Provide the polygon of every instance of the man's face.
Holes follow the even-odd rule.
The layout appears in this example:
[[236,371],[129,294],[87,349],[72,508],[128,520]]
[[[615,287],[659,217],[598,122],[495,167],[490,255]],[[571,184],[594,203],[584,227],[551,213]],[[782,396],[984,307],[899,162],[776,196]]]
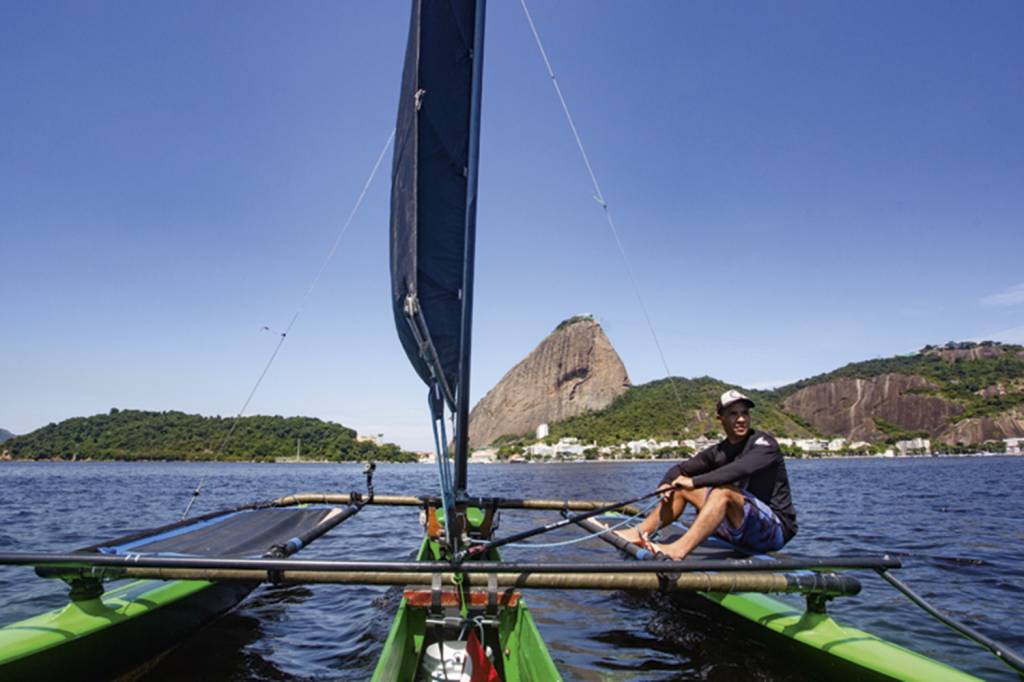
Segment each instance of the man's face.
[[719,416],[719,420],[724,428],[727,438],[733,442],[741,440],[746,437],[749,431],[749,424],[750,420],[749,407],[743,400],[732,403],[725,408]]

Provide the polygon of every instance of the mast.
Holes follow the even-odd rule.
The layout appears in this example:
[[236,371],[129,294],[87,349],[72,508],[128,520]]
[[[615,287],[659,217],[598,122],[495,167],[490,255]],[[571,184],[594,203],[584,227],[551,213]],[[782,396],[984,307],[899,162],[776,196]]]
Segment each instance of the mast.
[[465,249],[462,293],[462,321],[460,337],[459,373],[456,416],[455,466],[454,479],[456,497],[462,496],[466,493],[469,455],[468,444],[473,295],[474,283],[475,243],[479,156],[480,117],[481,113],[485,18],[486,0],[476,0],[474,16],[475,24],[473,51],[471,109],[470,113],[469,154],[467,173],[467,196],[465,222]]

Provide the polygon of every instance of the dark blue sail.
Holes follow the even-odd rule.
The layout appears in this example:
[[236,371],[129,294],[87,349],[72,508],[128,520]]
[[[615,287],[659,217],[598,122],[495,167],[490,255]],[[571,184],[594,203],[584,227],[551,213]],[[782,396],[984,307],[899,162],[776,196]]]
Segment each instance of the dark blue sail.
[[474,45],[478,45],[476,3],[472,0],[414,0],[399,103],[392,174],[391,215],[391,264],[393,307],[398,334],[410,361],[427,386],[436,387],[454,413],[458,394],[466,392],[467,379],[459,376],[468,365],[468,317],[471,313],[472,253],[475,225],[475,157],[478,137],[479,73],[474,91]]

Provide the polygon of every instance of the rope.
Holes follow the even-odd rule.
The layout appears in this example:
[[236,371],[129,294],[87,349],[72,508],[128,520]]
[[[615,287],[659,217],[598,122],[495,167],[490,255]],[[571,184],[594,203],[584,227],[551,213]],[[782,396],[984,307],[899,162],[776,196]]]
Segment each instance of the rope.
[[[214,452],[214,459],[220,454],[234,432],[241,418],[276,358],[288,334],[296,323],[308,300],[324,274],[338,247],[357,213],[394,137],[395,131],[392,129],[348,217],[339,231],[332,246],[304,295],[301,299],[289,323],[283,332],[278,332],[265,325],[261,330],[271,331],[280,337],[273,351],[239,411],[232,419],[231,427]],[[194,491],[181,518],[187,517],[206,480],[205,472]]]
[[601,207],[626,270],[630,282],[660,357],[666,375],[669,379],[676,399],[682,411],[684,404],[674,377],[671,372],[651,318],[642,296],[632,267],[627,257],[607,201],[602,192],[591,163],[569,109],[525,0],[519,0],[556,93],[591,180],[595,194],[594,198]]
[[[442,406],[441,408],[442,414],[433,414],[432,422],[435,445],[436,460],[438,465],[439,484],[445,521],[445,536],[449,546],[452,546],[452,528],[453,512],[455,501],[454,486],[448,449]],[[432,413],[435,402],[432,396],[428,396]]]

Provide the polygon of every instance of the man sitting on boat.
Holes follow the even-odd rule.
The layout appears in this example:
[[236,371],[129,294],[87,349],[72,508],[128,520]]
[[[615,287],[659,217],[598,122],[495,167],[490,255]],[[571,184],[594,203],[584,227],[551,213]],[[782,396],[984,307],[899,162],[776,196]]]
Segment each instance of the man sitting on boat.
[[[637,527],[619,532],[627,540],[645,545],[679,561],[713,534],[743,548],[758,552],[778,550],[796,534],[797,522],[783,457],[777,442],[770,434],[750,428],[750,410],[755,403],[737,390],[729,390],[722,394],[716,406],[717,416],[725,431],[726,438],[669,469],[660,484],[662,498],[657,507]],[[697,517],[682,537],[667,546],[648,542],[648,535],[676,520],[683,514],[688,502],[697,510]]]

